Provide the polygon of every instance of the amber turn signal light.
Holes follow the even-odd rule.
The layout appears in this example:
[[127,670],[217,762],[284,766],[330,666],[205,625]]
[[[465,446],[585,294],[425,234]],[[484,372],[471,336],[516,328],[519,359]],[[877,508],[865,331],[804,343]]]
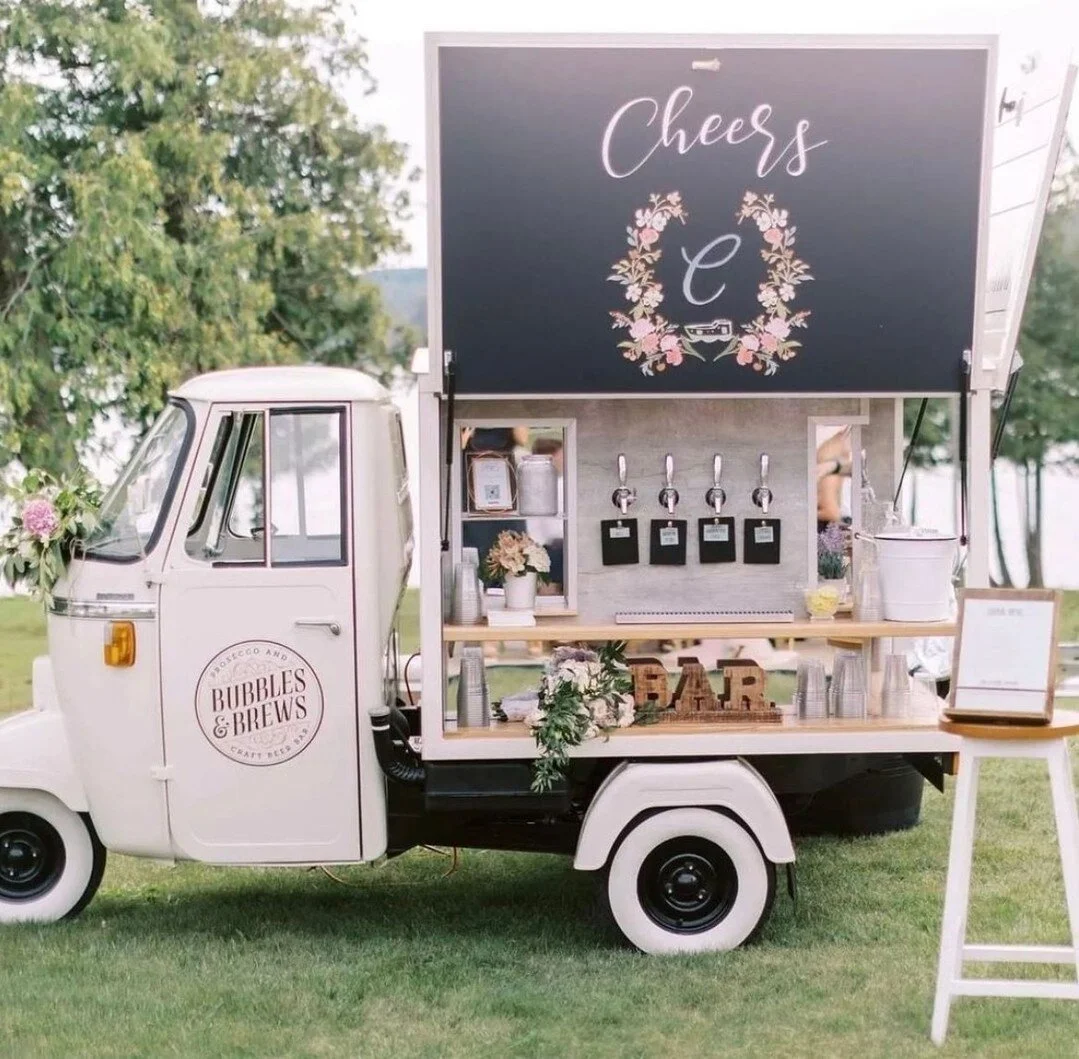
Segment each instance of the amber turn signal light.
[[136,652],[136,639],[134,623],[130,621],[116,621],[108,623],[105,629],[104,648],[104,661],[107,666],[118,667],[129,667],[135,664]]

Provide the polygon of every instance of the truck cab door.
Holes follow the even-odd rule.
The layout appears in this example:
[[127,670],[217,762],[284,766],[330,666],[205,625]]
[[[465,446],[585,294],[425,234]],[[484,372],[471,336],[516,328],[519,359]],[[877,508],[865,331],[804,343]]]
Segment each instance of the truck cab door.
[[163,727],[170,828],[177,856],[216,863],[307,863],[357,860],[360,856],[355,632],[350,510],[351,506],[348,406],[228,407],[213,405],[194,463],[161,589],[160,619]]

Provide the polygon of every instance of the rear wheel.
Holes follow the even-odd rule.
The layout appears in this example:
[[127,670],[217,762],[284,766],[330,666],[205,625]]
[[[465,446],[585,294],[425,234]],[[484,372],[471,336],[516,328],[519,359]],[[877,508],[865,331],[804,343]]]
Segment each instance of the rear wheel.
[[735,820],[711,809],[677,808],[646,817],[626,835],[611,860],[607,878],[607,902],[612,917],[626,940],[643,951],[654,954],[731,950],[751,939],[767,919],[775,897],[775,868],[746,829]]
[[106,853],[88,819],[70,810],[54,797],[44,792],[29,790],[0,790],[0,923],[49,922],[76,915],[91,900],[99,885],[105,868]]

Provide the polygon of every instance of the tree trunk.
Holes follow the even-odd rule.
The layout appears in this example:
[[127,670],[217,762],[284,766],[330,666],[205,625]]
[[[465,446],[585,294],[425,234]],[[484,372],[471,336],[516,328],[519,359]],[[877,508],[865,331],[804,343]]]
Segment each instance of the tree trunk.
[[1033,546],[1031,554],[1031,585],[1038,587],[1043,587],[1045,583],[1045,578],[1043,566],[1043,498],[1044,466],[1040,460],[1035,469],[1035,509],[1033,513]]
[[1027,463],[1024,468],[1025,500],[1025,520],[1024,533],[1029,587],[1042,587],[1044,583],[1041,540],[1042,522],[1041,514],[1043,469],[1040,461]]
[[1012,588],[1014,583],[1008,567],[1003,547],[999,510],[998,491],[996,475],[996,465],[994,461],[991,471],[991,497],[994,543],[1000,579],[999,583],[1004,587]]

